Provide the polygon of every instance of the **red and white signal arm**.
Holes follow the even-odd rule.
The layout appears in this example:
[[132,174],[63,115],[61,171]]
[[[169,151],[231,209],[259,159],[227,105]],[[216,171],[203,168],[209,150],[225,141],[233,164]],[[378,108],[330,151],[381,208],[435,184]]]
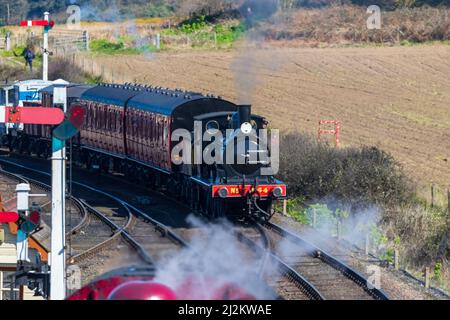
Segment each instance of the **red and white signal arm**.
[[0,106],[0,123],[28,124],[47,125],[57,125],[63,122],[64,118],[64,113],[61,109],[57,108],[29,107],[10,107]]
[[53,22],[55,21],[39,20],[25,20],[20,22],[20,26],[30,27],[35,26],[44,26],[42,27],[48,26],[53,27],[55,23]]

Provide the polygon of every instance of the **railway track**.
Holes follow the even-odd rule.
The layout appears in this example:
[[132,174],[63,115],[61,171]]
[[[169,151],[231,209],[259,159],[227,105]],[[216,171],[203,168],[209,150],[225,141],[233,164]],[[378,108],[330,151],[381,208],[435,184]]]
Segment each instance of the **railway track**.
[[[40,193],[44,192],[47,196],[38,198],[33,198],[33,202],[42,206],[44,211],[41,217],[45,226],[51,227],[51,220],[50,211],[44,209],[51,206],[50,194],[51,188],[47,185],[41,182],[31,178],[26,178],[20,175],[9,172],[0,168],[0,175],[6,176],[10,181],[13,180],[17,183],[25,183],[30,185],[32,193]],[[68,210],[75,210],[77,214],[75,220],[71,220],[66,227],[70,227],[70,230],[65,235],[75,234],[88,223],[88,214],[82,202],[78,199],[70,195],[66,199],[68,202]],[[11,202],[15,200],[15,195],[7,201]],[[13,189],[15,185],[11,183],[10,189]],[[41,240],[47,238],[41,235]],[[76,224],[72,227],[75,222]]]
[[[84,217],[80,223],[66,234],[76,236],[71,240],[72,254],[68,259],[70,264],[79,263],[93,257],[103,250],[110,247],[121,239],[128,243],[138,255],[141,261],[148,264],[157,265],[162,258],[182,247],[188,247],[187,242],[172,231],[165,225],[155,220],[138,208],[127,202],[109,193],[85,184],[77,182],[72,183],[85,190],[83,197],[88,199],[79,200],[73,197],[69,198],[74,202],[85,212]],[[21,177],[22,181],[37,186],[42,190],[49,191],[51,187],[35,179],[27,178],[2,170],[3,173],[16,177]],[[0,158],[0,161],[34,173],[34,174],[49,177],[48,173],[5,160]],[[111,202],[117,203],[118,208],[111,209]],[[110,203],[106,207],[105,203]]]
[[389,296],[382,290],[369,286],[367,279],[362,275],[348,266],[346,264],[315,245],[273,223],[267,222],[261,226],[268,238],[269,246],[272,253],[302,275],[311,285],[319,291],[324,299],[339,300],[365,300],[370,299],[387,300]]
[[287,264],[270,251],[270,241],[263,230],[257,227],[244,227],[240,226],[231,230],[242,244],[247,247],[254,256],[261,261],[260,274],[264,279],[282,299],[289,300],[323,300],[324,298],[321,293],[298,272]]
[[[264,279],[282,298],[299,300],[306,299],[320,300],[325,299],[388,299],[382,290],[369,289],[366,279],[358,273],[327,253],[306,241],[274,224],[266,223],[256,231],[235,232],[238,240],[250,248],[257,259],[264,257],[271,265],[275,265],[278,271],[276,275],[264,275]],[[189,246],[186,240],[173,232],[171,228],[155,220],[146,213],[129,202],[103,191],[78,182],[73,182],[73,184],[85,189],[92,194],[101,195],[118,204],[122,209],[122,214],[113,216],[85,201],[82,204],[91,220],[98,220],[109,227],[110,237],[93,246],[86,245],[86,238],[80,238],[80,243],[89,248],[80,248],[71,258],[71,263],[75,263],[93,256],[98,252],[116,242],[120,238],[124,239],[138,254],[141,260],[147,263],[156,265],[181,248]],[[281,251],[273,244],[289,241],[298,251],[291,255]],[[49,177],[48,173],[0,159],[0,162],[5,162]],[[79,236],[81,228],[74,232]],[[261,244],[253,239],[259,238]],[[91,230],[97,230],[96,226]]]

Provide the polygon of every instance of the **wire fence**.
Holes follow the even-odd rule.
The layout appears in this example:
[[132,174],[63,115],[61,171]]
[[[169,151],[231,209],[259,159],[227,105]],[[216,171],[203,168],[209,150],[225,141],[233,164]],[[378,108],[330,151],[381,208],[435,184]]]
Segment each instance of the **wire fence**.
[[[59,52],[62,51],[65,53],[69,52],[85,50],[89,50],[89,35],[87,31],[75,30],[58,30],[49,34],[49,46],[50,50]],[[29,44],[41,48],[43,47],[43,39],[42,35],[36,35],[31,32],[24,35],[22,34],[11,36],[9,36],[10,48],[19,47],[23,47]],[[6,44],[8,40],[8,35],[7,34],[0,43],[0,48],[6,49]]]

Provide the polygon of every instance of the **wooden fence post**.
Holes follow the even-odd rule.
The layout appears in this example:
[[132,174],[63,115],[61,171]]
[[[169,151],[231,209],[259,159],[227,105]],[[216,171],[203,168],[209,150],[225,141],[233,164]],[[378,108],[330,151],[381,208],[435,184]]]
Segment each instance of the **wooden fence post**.
[[431,186],[431,208],[434,208],[435,204],[435,186],[434,182]]
[[368,232],[365,237],[365,254],[368,255],[369,255],[370,249],[370,238]]
[[286,216],[287,216],[287,201],[285,198],[283,201],[283,215]]
[[431,268],[427,267],[425,269],[425,288],[428,289],[429,289],[430,285],[430,269]]
[[161,46],[161,34],[159,33],[157,33],[156,38],[156,46],[157,50],[160,50]]
[[313,215],[312,224],[313,228],[316,228],[317,224],[317,216],[316,209],[313,209]]
[[5,49],[6,51],[10,51],[11,49],[11,36],[10,32],[7,32],[5,42]]
[[398,249],[395,249],[394,252],[394,268],[397,270],[399,270],[399,253]]
[[447,193],[447,215],[450,216],[450,188],[448,188]]
[[89,34],[87,30],[85,30],[84,32],[83,30],[83,35],[84,47],[86,51],[89,51],[90,50],[90,46],[89,41],[90,41],[89,36]]
[[340,219],[337,219],[337,239],[340,240],[341,238],[341,223]]

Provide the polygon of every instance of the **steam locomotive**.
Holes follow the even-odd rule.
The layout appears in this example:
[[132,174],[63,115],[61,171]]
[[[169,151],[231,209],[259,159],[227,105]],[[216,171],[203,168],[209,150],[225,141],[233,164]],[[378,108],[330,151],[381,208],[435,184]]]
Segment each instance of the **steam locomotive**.
[[[85,110],[86,119],[79,133],[73,140],[72,161],[92,170],[123,173],[129,180],[162,190],[181,199],[194,210],[212,218],[237,216],[242,217],[250,216],[267,220],[273,215],[272,207],[274,200],[286,198],[286,185],[276,179],[273,174],[262,174],[270,165],[271,148],[259,132],[269,124],[263,117],[251,114],[251,105],[240,106],[215,96],[180,90],[170,90],[166,88],[126,83],[122,85],[106,84],[91,86],[70,84],[67,90],[67,105],[81,107]],[[8,140],[10,148],[44,157],[50,157],[52,127],[26,125],[23,131]],[[53,87],[49,86],[41,91],[42,106],[53,107]],[[215,160],[207,162],[196,159],[205,155]]]

